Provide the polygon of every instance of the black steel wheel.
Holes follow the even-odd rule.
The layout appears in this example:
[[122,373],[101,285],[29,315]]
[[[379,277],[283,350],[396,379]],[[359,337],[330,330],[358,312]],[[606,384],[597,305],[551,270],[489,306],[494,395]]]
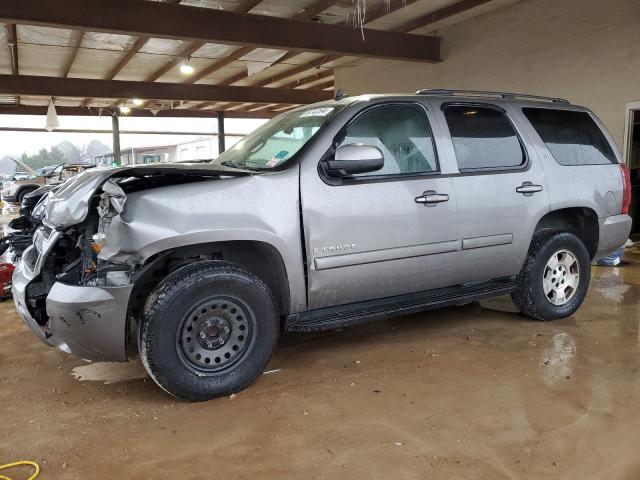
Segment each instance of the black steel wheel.
[[202,261],[180,268],[171,274],[157,286],[146,301],[141,321],[139,343],[142,362],[153,380],[168,393],[185,400],[202,401],[234,393],[248,386],[264,369],[274,350],[279,332],[279,319],[274,298],[268,286],[259,278],[237,265],[214,261]]
[[214,373],[230,368],[246,354],[253,339],[256,317],[251,307],[240,299],[226,295],[212,295],[201,302],[185,315],[181,322],[176,338],[178,353],[186,368],[193,369],[199,373]]

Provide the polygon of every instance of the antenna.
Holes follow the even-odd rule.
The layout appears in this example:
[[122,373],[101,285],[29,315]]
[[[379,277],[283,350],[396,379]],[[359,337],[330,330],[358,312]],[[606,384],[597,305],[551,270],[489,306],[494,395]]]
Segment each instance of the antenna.
[[344,98],[348,97],[348,93],[347,95],[342,88],[339,88],[335,95],[335,100],[338,101],[343,99]]

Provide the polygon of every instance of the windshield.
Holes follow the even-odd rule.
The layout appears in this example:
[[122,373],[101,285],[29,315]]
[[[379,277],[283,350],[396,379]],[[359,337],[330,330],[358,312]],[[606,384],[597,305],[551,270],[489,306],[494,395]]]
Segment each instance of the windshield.
[[346,105],[337,103],[325,103],[319,105],[297,110],[278,116],[247,136],[233,147],[222,154],[211,163],[216,165],[254,171],[266,171],[280,167],[293,158],[296,153],[315,136],[322,126],[335,116]]

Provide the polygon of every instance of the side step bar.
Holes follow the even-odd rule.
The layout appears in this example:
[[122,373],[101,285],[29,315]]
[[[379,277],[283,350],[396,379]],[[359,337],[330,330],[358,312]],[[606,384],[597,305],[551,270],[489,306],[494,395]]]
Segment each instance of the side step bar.
[[291,315],[286,319],[285,331],[300,332],[317,331],[338,328],[396,316],[409,314],[454,305],[460,305],[513,292],[516,286],[512,277],[484,282],[479,282],[451,287],[349,304],[312,310]]

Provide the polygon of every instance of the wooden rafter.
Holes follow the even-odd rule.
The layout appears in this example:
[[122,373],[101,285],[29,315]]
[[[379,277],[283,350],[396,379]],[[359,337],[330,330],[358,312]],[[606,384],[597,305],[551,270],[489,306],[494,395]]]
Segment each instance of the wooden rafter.
[[312,103],[328,99],[327,95],[322,92],[308,90],[231,86],[203,85],[189,85],[173,83],[112,80],[15,75],[0,75],[0,95],[25,95],[55,97],[108,98],[138,98],[146,100],[157,99],[180,101],[214,101],[298,104]]
[[72,51],[67,60],[63,68],[62,73],[62,77],[64,78],[68,77],[74,62],[76,58],[85,34],[85,30],[79,30],[74,32],[73,41]]
[[428,37],[377,30],[366,30],[364,37],[359,30],[340,25],[298,21],[263,15],[250,15],[215,9],[179,5],[141,0],[19,0],[0,0],[0,20],[7,22],[61,28],[81,29],[138,36],[144,36],[201,42],[247,45],[258,47],[295,50],[364,57],[388,58],[430,62],[440,61],[438,39]]
[[118,62],[107,74],[104,78],[109,80],[114,79],[148,41],[150,37],[143,36],[141,37],[137,37],[131,48],[127,52]]
[[[234,61],[252,52],[254,49],[250,47],[242,47],[227,57],[212,64],[199,72],[186,81],[189,83],[194,83],[211,74],[225,67]],[[317,0],[315,3],[299,11],[294,15],[293,20],[307,21],[336,3],[338,0]],[[270,65],[270,67],[275,65],[284,63],[290,59],[298,55],[301,51],[293,50],[289,50],[281,57]],[[248,77],[249,75],[248,71],[244,71],[232,77],[232,81],[226,80],[224,84],[231,84]]]
[[18,52],[17,31],[16,24],[12,23],[7,23],[7,29],[8,37],[7,42],[9,47],[11,59],[11,69],[13,75],[19,75],[19,61]]
[[492,0],[462,0],[455,3],[419,17],[394,28],[393,31],[400,33],[410,32],[423,27],[465,12],[473,8],[475,8],[485,4]]
[[[460,0],[458,2],[397,26],[393,30],[397,32],[409,32],[436,22],[462,13],[473,8],[480,6],[489,2],[491,0]],[[269,78],[269,83],[259,82],[252,84],[255,86],[263,86],[278,82],[288,77],[298,75],[307,71],[320,68],[325,64],[343,58],[339,56],[328,56],[319,63],[318,59],[296,67],[273,77]],[[385,2],[366,13],[366,22],[369,23],[416,2],[421,0],[390,0],[390,3]]]
[[[155,115],[149,110],[141,110],[137,109],[131,111],[127,116],[142,117],[202,117],[213,118],[217,117],[217,112],[221,109],[196,111],[181,109],[167,109],[159,110]],[[68,107],[62,106],[56,106],[57,115],[65,116],[69,115],[78,116],[95,116],[108,114],[107,108]],[[22,105],[18,106],[0,106],[0,114],[42,115],[46,115],[47,111],[47,106],[33,106]],[[265,110],[253,112],[239,112],[233,111],[225,112],[226,118],[269,118],[275,115],[269,111]]]

